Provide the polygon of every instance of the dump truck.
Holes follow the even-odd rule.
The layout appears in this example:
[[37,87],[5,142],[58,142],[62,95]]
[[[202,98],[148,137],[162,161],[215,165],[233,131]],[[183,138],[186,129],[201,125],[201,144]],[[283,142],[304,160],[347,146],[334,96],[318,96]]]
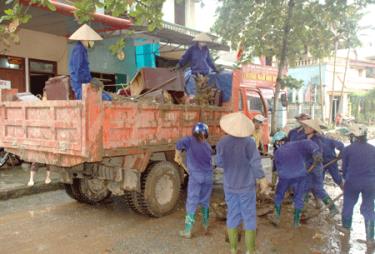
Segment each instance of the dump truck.
[[[266,118],[268,113],[266,102],[260,89],[242,83],[244,74],[240,69],[233,72],[232,95],[230,101],[220,106],[179,105],[137,101],[105,102],[101,100],[101,91],[88,84],[83,84],[83,100],[51,100],[31,102],[23,101],[15,101],[16,89],[0,89],[0,147],[26,161],[45,164],[52,170],[59,173],[67,194],[77,201],[89,204],[96,204],[107,200],[111,195],[122,196],[125,202],[136,212],[154,217],[160,217],[172,212],[177,205],[186,172],[174,162],[175,141],[186,135],[191,135],[192,127],[199,121],[205,122],[209,128],[209,143],[214,147],[224,133],[220,130],[219,121],[224,114],[241,110],[250,118],[261,112]],[[256,94],[263,106],[263,112],[253,111],[251,107],[252,94]],[[267,122],[264,127],[265,138],[269,138]]]

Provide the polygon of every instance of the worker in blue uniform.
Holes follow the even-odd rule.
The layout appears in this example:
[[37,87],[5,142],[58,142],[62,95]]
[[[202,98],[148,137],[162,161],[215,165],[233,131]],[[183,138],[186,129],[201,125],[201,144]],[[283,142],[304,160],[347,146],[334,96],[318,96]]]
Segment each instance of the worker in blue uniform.
[[345,147],[342,153],[342,162],[343,176],[345,181],[344,186],[344,198],[342,214],[342,227],[339,227],[340,231],[345,233],[349,233],[351,228],[352,223],[353,209],[358,200],[360,194],[361,194],[362,200],[360,211],[363,216],[365,221],[366,239],[367,243],[371,248],[375,248],[374,235],[374,228],[375,214],[374,210],[375,192],[375,147],[367,142],[367,128],[364,126],[355,124],[351,126],[349,132],[351,143],[349,146]]
[[[74,93],[76,99],[78,100],[82,99],[82,84],[90,83],[92,79],[89,67],[87,48],[93,47],[95,41],[102,40],[102,37],[98,34],[91,28],[88,25],[84,24],[77,31],[71,35],[69,39],[77,42],[73,48],[70,58],[69,65],[70,74],[71,82],[71,86]],[[107,92],[102,92],[102,100],[112,100],[112,98]]]
[[[340,141],[325,136],[322,138],[323,154],[323,165],[330,163],[327,167],[323,169],[323,178],[325,178],[325,173],[328,172],[331,176],[334,182],[342,189],[343,189],[343,182],[342,177],[339,171],[337,160],[342,155],[340,155],[344,148],[344,144]],[[336,154],[336,149],[340,152],[338,156]],[[332,163],[331,163],[332,161],[336,161]]]
[[212,41],[210,37],[205,33],[200,33],[193,38],[193,45],[188,48],[179,61],[175,68],[175,69],[179,69],[189,65],[192,73],[188,75],[185,81],[185,90],[188,96],[189,100],[194,98],[196,94],[196,82],[195,80],[198,75],[208,76],[209,73],[217,72],[217,70],[210,54],[207,44]]
[[[275,153],[280,146],[287,141],[287,135],[284,131],[280,130],[276,132],[272,137],[271,143],[273,144],[273,153]],[[276,185],[277,179],[278,178],[276,169],[275,162],[274,158],[273,157],[272,164],[272,178],[271,185],[273,189]]]
[[201,205],[202,219],[202,223],[205,230],[207,233],[209,218],[209,208],[213,182],[213,171],[211,161],[212,148],[207,141],[209,133],[208,126],[200,121],[193,127],[192,136],[188,136],[181,139],[176,143],[175,161],[179,164],[183,164],[182,156],[181,155],[182,151],[186,152],[187,167],[189,172],[188,191],[186,204],[185,229],[179,233],[181,237],[187,238],[191,238],[192,234],[191,233],[195,218],[196,209]]
[[307,120],[312,118],[308,115],[309,114],[302,113],[296,116],[295,117],[296,121],[300,124],[299,126],[290,130],[288,134],[287,141],[293,141],[305,139],[305,135],[303,127],[301,123],[301,121]]
[[[315,197],[323,201],[324,204],[329,207],[330,213],[330,217],[335,216],[338,212],[338,211],[333,201],[325,190],[324,188],[323,167],[321,162],[316,165],[314,164],[312,159],[307,161],[307,167],[309,171],[311,171],[308,175],[306,187],[306,197],[311,191]],[[301,122],[304,128],[305,136],[306,134],[307,139],[314,141],[319,147],[321,153],[323,153],[323,138],[321,134],[320,136],[321,130],[321,123],[317,120],[310,119],[302,121]]]
[[306,162],[313,160],[314,165],[316,165],[322,161],[322,155],[318,145],[314,142],[310,140],[305,140],[288,142],[284,144],[285,138],[280,136],[275,138],[274,142],[278,142],[279,147],[274,154],[275,167],[278,173],[279,179],[276,187],[275,200],[275,206],[274,215],[270,217],[271,221],[277,226],[279,225],[281,212],[281,206],[286,192],[289,188],[293,188],[294,213],[294,217],[293,221],[294,227],[299,227],[300,223],[302,210],[304,206],[304,199],[308,173],[306,167]]
[[217,153],[216,162],[218,166],[224,169],[224,186],[225,200],[228,208],[226,221],[231,253],[237,253],[238,227],[242,222],[245,232],[245,244],[247,253],[251,254],[255,253],[256,223],[256,182],[259,182],[261,193],[267,193],[268,189],[268,184],[263,171],[259,152],[254,141],[250,136],[254,130],[254,126],[251,120],[241,112],[237,112],[223,116],[220,121],[221,128],[227,135],[222,138],[217,145],[216,149]]

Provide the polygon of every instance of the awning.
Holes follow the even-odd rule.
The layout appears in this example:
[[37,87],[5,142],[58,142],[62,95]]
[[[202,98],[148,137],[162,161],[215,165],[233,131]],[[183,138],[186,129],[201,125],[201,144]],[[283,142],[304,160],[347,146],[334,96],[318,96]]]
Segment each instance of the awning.
[[[59,36],[69,36],[80,26],[74,17],[73,13],[76,8],[70,5],[51,0],[51,3],[56,7],[56,11],[51,11],[48,9],[34,4],[30,4],[31,0],[21,0],[20,2],[26,6],[30,5],[28,12],[28,14],[32,15],[32,19],[26,24],[21,25],[21,28],[52,34]],[[127,29],[133,25],[131,21],[123,18],[118,18],[103,14],[95,13],[93,15],[93,19],[90,23],[91,27],[98,32],[102,32]],[[0,1],[0,11],[3,13],[6,7],[4,1]]]
[[[133,26],[132,29],[136,31],[143,31],[144,34],[159,38],[161,42],[173,44],[182,45],[188,46],[192,44],[192,39],[198,34],[202,32],[197,30],[192,29],[179,25],[171,23],[164,21],[161,29],[158,29],[152,32],[147,31],[147,28],[140,26]],[[207,43],[210,49],[229,51],[230,47],[222,43],[218,42],[218,37],[211,34],[208,34],[214,42]]]

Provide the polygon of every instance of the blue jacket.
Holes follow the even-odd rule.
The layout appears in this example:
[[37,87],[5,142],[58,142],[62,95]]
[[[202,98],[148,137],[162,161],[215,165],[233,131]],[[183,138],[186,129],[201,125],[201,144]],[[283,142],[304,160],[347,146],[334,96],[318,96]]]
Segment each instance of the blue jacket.
[[[310,140],[314,142],[318,145],[320,154],[322,155],[323,153],[323,136],[319,134],[314,134],[312,138],[308,140]],[[314,175],[314,173],[318,175],[318,174],[322,173],[321,169],[322,171],[323,166],[322,162],[317,165],[316,166],[312,172]],[[313,159],[312,157],[307,160],[307,168],[309,168],[313,163]]]
[[209,50],[207,46],[200,48],[196,42],[194,45],[190,46],[179,61],[179,66],[184,66],[189,63],[192,71],[192,74],[201,74],[206,75],[210,72],[210,68],[211,69],[216,72],[216,69],[210,55]]
[[307,175],[306,163],[310,160],[315,156],[321,155],[319,147],[316,143],[310,140],[303,140],[299,141],[295,141],[289,142],[279,147],[276,151],[274,157],[275,166],[279,176],[281,178],[289,179],[294,178],[305,176]]
[[287,141],[293,141],[302,140],[306,138],[306,136],[304,132],[304,130],[302,126],[299,126],[289,131],[287,138]]
[[371,182],[375,185],[375,148],[373,145],[357,141],[352,144],[344,148],[342,155],[342,162],[343,176],[346,181],[351,181],[360,183]]
[[[87,50],[80,41],[75,44],[70,57],[69,66],[71,81],[71,86],[77,100],[82,100],[82,84],[91,82],[92,78],[89,68],[89,64]],[[111,101],[112,99],[111,95],[103,91],[102,94],[102,99],[104,100]]]
[[218,166],[224,168],[224,190],[229,192],[240,193],[252,191],[255,191],[256,180],[264,177],[265,176],[262,168],[261,159],[259,152],[253,139],[249,137],[243,138],[239,138],[227,135],[223,137],[216,146],[217,153],[216,162]]
[[342,142],[326,137],[322,137],[323,155],[323,164],[325,164],[331,161],[337,157],[335,149],[339,150],[341,154],[344,148],[344,144]]
[[90,82],[92,78],[91,74],[90,74],[88,57],[87,50],[79,40],[75,45],[72,51],[69,64],[69,68],[70,72],[72,89],[75,94],[76,99],[82,99],[82,84]]
[[206,171],[208,172],[212,172],[211,158],[212,150],[210,146],[207,141],[202,142],[198,141],[195,137],[191,136],[187,136],[179,140],[176,144],[176,149],[181,151],[184,150],[186,151],[187,166],[190,173],[195,171],[202,172]]

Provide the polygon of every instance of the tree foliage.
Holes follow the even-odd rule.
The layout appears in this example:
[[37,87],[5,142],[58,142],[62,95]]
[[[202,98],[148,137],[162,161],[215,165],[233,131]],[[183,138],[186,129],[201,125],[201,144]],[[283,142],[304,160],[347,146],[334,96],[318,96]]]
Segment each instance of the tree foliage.
[[[245,1],[235,0],[221,0],[221,5],[217,10],[217,20],[212,30],[220,35],[224,40],[229,41],[234,49],[241,43],[245,51],[243,62],[249,62],[254,57],[264,56],[278,59],[279,75],[283,68],[293,64],[296,60],[310,55],[317,58],[321,58],[331,54],[336,42],[342,47],[356,47],[359,43],[357,36],[358,28],[358,22],[362,15],[362,11],[366,5],[373,2],[373,0],[354,0],[350,1],[338,0],[252,0]],[[275,101],[279,93],[282,78],[280,74],[277,80],[275,92]],[[274,123],[271,130],[275,130]]]
[[300,80],[296,79],[289,75],[286,75],[281,79],[280,84],[282,89],[288,88],[291,89],[297,89],[297,90],[301,88],[304,84],[303,80]]

